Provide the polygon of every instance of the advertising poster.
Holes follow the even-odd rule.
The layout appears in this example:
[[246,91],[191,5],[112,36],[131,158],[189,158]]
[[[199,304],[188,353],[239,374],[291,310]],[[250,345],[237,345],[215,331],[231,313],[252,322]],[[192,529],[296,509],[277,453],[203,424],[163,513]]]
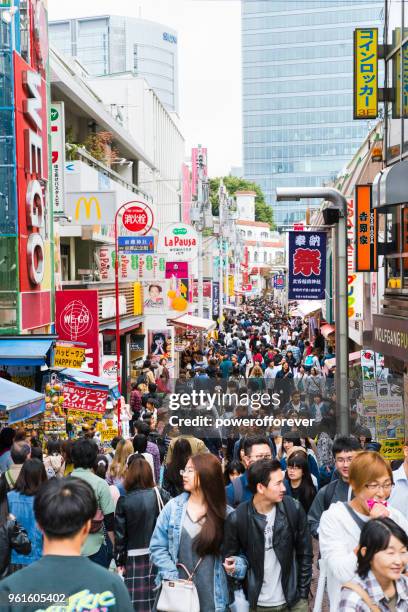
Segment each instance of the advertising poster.
[[174,223],[166,226],[160,231],[157,249],[158,254],[165,257],[166,261],[186,261],[191,263],[190,275],[197,275],[198,245],[199,238],[196,230],[190,225],[182,223]]
[[165,267],[165,279],[169,279],[173,277],[178,278],[188,278],[189,274],[188,266],[188,262],[166,262]]
[[156,362],[165,357],[168,361],[168,365],[172,367],[174,360],[174,327],[166,327],[159,329],[151,329],[147,331],[146,340],[147,338],[146,354],[150,354],[152,362]]
[[159,281],[154,281],[147,281],[143,282],[143,310],[145,315],[153,314],[151,315],[165,314],[167,310],[168,302],[169,280]]
[[368,381],[375,380],[376,376],[375,365],[375,355],[374,351],[368,350],[366,349],[361,351],[361,361],[362,377],[363,381]]
[[55,295],[56,309],[56,332],[61,340],[69,341],[79,346],[85,348],[85,362],[81,368],[82,372],[90,372],[99,377],[99,323],[98,294],[97,290],[65,290],[63,291],[56,291]]
[[396,438],[400,439],[404,438],[404,419],[402,414],[390,414],[386,415],[376,416],[376,435],[378,439],[383,439]]
[[[101,359],[101,376],[104,378],[108,378],[116,381],[118,377],[117,374],[117,355],[103,355]],[[122,368],[122,357],[120,357],[120,368]]]
[[108,391],[82,387],[78,386],[73,383],[65,383],[63,386],[64,408],[79,410],[84,410],[101,414],[105,412],[107,400],[109,395]]
[[289,235],[289,299],[294,300],[321,300],[325,298],[326,266],[326,234],[323,232],[295,232],[291,231]]

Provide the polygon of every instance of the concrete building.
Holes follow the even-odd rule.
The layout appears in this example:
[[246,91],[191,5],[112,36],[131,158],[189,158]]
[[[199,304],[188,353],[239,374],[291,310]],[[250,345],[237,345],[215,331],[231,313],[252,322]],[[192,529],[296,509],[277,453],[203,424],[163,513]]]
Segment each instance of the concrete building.
[[377,0],[348,2],[344,0],[294,0],[288,1],[242,0],[243,143],[244,178],[260,184],[267,202],[273,205],[275,222],[278,227],[303,219],[308,201],[275,203],[275,187],[318,186],[332,181],[358,148],[369,131],[369,124],[365,121],[353,122],[352,93],[353,71],[353,29],[360,26],[379,27],[381,39],[384,12],[383,3]]
[[49,24],[50,42],[65,55],[78,58],[90,74],[96,76],[130,72],[137,76],[145,78],[149,85],[155,92],[168,111],[178,112],[178,46],[177,33],[167,26],[146,20],[119,16],[102,16],[54,21]]

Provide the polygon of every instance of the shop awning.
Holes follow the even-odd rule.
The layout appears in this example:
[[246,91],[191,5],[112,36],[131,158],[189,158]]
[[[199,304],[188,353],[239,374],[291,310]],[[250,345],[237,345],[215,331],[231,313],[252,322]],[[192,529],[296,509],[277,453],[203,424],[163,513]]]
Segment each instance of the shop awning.
[[199,331],[210,331],[216,328],[216,322],[212,320],[194,316],[190,315],[183,315],[177,318],[169,319],[169,324],[186,329],[196,329]]
[[[139,326],[143,321],[143,316],[137,317],[129,317],[124,319],[120,319],[120,323],[119,328],[120,334],[123,334],[134,329],[134,328]],[[111,335],[116,334],[116,324],[114,320],[109,322],[103,323],[100,326],[100,331],[106,334]]]
[[296,308],[290,311],[290,316],[299,316],[303,317],[308,316],[322,309],[323,302],[319,300],[311,300],[307,301],[303,301],[299,302]]
[[0,378],[0,410],[6,410],[8,413],[8,422],[11,424],[23,421],[45,411],[45,396],[35,391],[14,383],[5,379]]
[[335,333],[335,328],[334,326],[329,324],[326,324],[321,326],[320,330],[323,336],[327,339],[329,335]]
[[[360,351],[357,351],[350,354],[349,355],[349,363],[355,362],[360,360],[361,359],[361,355]],[[333,359],[326,360],[324,364],[329,369],[336,366],[336,358],[331,358]]]
[[66,368],[58,371],[58,375],[67,380],[74,382],[80,386],[105,389],[108,389],[114,399],[120,399],[120,394],[118,388],[117,382],[108,378],[98,377],[88,373],[78,371],[78,370],[70,368]]
[[0,337],[0,365],[21,365],[40,366],[46,363],[47,354],[50,349],[53,342],[58,336],[47,337],[41,336],[40,338],[33,336],[21,336],[17,337]]

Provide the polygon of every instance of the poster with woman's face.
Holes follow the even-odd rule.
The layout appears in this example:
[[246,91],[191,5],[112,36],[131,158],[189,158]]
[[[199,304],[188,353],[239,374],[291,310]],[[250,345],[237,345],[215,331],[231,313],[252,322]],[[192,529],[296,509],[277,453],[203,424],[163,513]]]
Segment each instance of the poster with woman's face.
[[171,366],[174,360],[173,353],[173,339],[174,329],[171,327],[165,327],[167,328],[148,330],[147,335],[147,354],[151,355],[151,361],[158,362],[163,358],[167,359],[167,366]]
[[143,282],[144,314],[162,314],[166,312],[168,299],[167,297],[168,287],[168,281],[158,281],[153,281]]

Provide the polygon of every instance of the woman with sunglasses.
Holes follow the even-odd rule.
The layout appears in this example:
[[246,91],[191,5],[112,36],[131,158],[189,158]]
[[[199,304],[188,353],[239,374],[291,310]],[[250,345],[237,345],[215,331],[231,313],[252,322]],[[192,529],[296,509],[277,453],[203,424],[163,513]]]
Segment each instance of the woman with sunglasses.
[[153,606],[155,598],[154,587],[155,572],[150,562],[148,547],[158,517],[165,503],[169,502],[170,496],[165,490],[155,487],[151,467],[142,454],[133,454],[128,457],[128,467],[125,475],[124,484],[126,495],[120,497],[117,504],[115,513],[114,530],[115,541],[114,548],[114,557],[119,570],[124,576],[124,580],[129,592],[135,610],[139,612],[150,612]]
[[377,606],[381,612],[406,612],[408,608],[408,579],[404,574],[408,561],[408,536],[390,517],[370,520],[362,529],[357,556],[357,576],[350,582],[344,585],[342,589],[339,610],[345,612],[358,612],[366,610],[368,606]]
[[[387,501],[390,496],[393,485],[393,474],[389,463],[378,453],[374,451],[362,451],[353,458],[349,470],[349,482],[354,496],[351,501],[333,503],[326,512],[322,515],[319,527],[319,540],[321,556],[319,582],[321,585],[327,574],[327,588],[330,601],[330,610],[338,612],[339,606],[341,586],[352,579],[357,569],[357,552],[362,528],[370,519],[383,518],[391,518],[408,534],[408,522],[398,510],[389,506]],[[314,611],[321,609],[315,605]]]
[[194,455],[188,460],[185,469],[181,471],[183,477],[184,493],[174,498],[166,505],[157,522],[150,544],[151,559],[158,571],[156,583],[160,585],[163,580],[185,579],[192,575],[198,594],[201,610],[207,612],[227,612],[229,599],[227,581],[222,564],[221,550],[226,512],[226,499],[221,464],[214,455]]

